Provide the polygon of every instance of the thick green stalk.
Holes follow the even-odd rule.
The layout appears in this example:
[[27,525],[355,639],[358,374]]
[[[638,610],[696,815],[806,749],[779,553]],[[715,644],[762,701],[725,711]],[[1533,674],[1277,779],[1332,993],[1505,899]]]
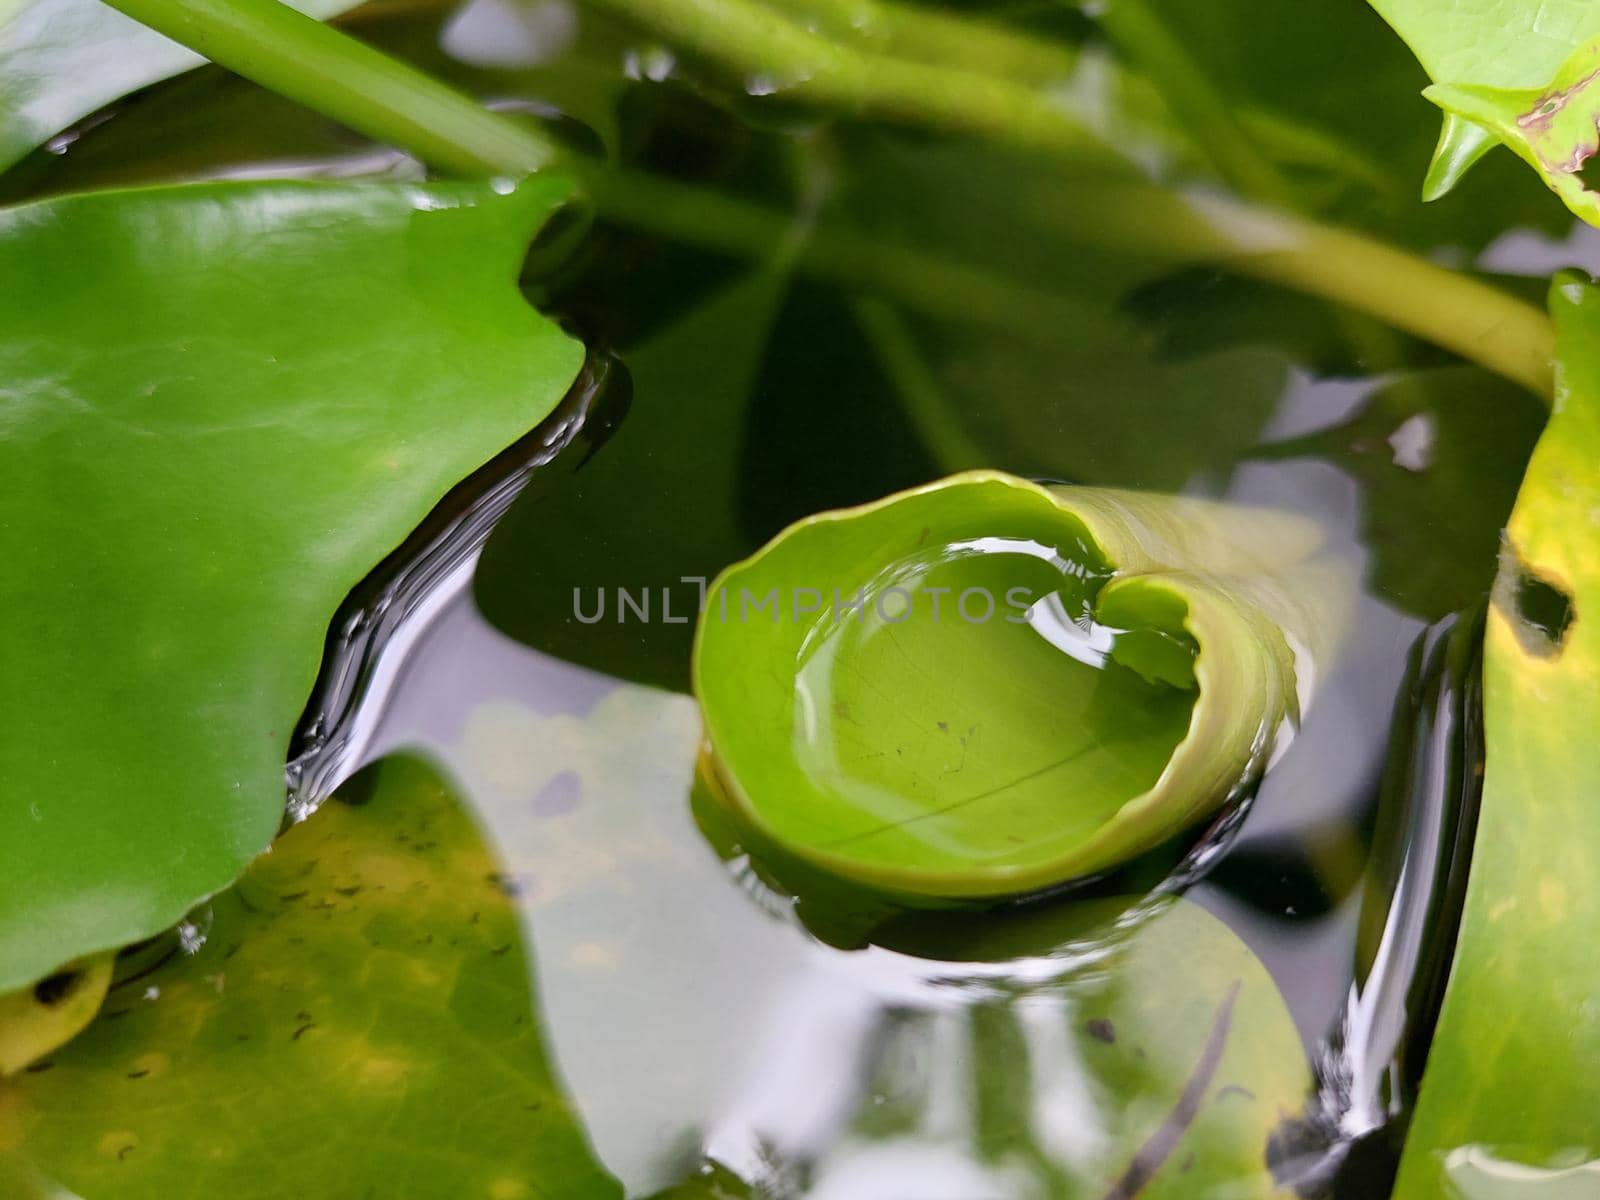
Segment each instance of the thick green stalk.
[[853,42],[866,49],[917,62],[981,72],[1036,86],[1057,84],[1070,79],[1079,59],[1074,48],[1042,40],[992,21],[973,19],[938,8],[908,6],[887,0],[768,0],[769,7],[788,13],[808,28],[843,42]]
[[1228,269],[1334,302],[1449,350],[1529,389],[1548,403],[1553,394],[1554,326],[1544,312],[1503,290],[1361,234],[1274,209],[1250,205],[1212,193],[1184,193],[1143,185],[1111,185],[1085,190],[1075,198],[1074,211],[1085,238],[1147,252],[1157,246],[1176,256],[1225,265]]
[[[1040,339],[1054,339],[1063,328],[1092,331],[1108,341],[1123,337],[1126,331],[1103,314],[1068,297],[997,276],[979,268],[842,229],[825,227],[807,228],[795,259],[798,271],[854,291],[891,298],[908,309],[941,319],[989,325]],[[761,260],[796,229],[794,215],[659,176],[579,162],[573,163],[598,211],[611,221],[740,258]]]
[[[1132,184],[1084,190],[1073,205],[1084,240],[1146,252],[1154,248],[1197,263],[1208,262],[1338,304],[1459,354],[1525,387],[1548,402],[1553,393],[1554,329],[1543,311],[1495,287],[1360,234],[1213,195],[1187,196],[1148,185]],[[1039,291],[961,264],[838,229],[812,230],[796,264],[812,276],[892,298],[926,315],[996,325],[1045,338],[1062,328],[1106,327],[1099,336],[1115,340],[1126,333],[1063,295]],[[593,169],[586,178],[598,209],[612,220],[741,257],[758,258],[793,225],[784,213],[659,177]]]
[[538,133],[501,117],[427,75],[276,0],[109,0],[113,7],[242,76],[328,116],[369,137],[405,148],[441,170],[464,175],[525,175],[555,160],[556,148]]
[[759,94],[780,93],[796,101],[817,103],[863,117],[932,125],[943,130],[998,138],[1014,144],[1110,165],[1122,163],[1120,155],[1058,103],[1035,87],[986,72],[878,55],[830,40],[751,0],[589,0],[620,17],[649,27],[664,37],[737,77],[746,89]]

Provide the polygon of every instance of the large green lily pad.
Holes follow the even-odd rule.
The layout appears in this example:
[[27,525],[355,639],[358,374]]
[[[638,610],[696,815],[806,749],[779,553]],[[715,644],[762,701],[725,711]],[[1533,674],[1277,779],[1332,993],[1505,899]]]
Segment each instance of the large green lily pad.
[[868,505],[803,520],[713,582],[697,633],[693,673],[729,809],[753,840],[852,882],[903,897],[982,897],[1020,893],[1100,872],[1166,840],[1213,812],[1259,773],[1285,725],[1297,722],[1316,658],[1335,638],[1345,573],[1323,558],[1317,526],[1293,515],[1153,494],[1037,485],[996,472],[978,470]]
[[105,1011],[86,1033],[28,1074],[0,1085],[0,1183],[9,1166],[46,1198],[50,1179],[84,1200],[166,1200],[179,1195],[348,1200],[374,1196],[459,1197],[465,1200],[620,1197],[621,1189],[598,1165],[554,1074],[544,1040],[512,891],[472,819],[426,767],[411,759],[390,759],[357,778],[313,818],[292,830],[192,923],[205,945],[113,986]]
[[0,547],[1,756],[8,788],[0,810],[0,993],[30,984],[69,959],[133,942],[173,925],[195,902],[227,886],[276,833],[283,815],[285,754],[316,677],[330,619],[347,592],[399,544],[449,488],[534,426],[559,400],[581,366],[583,349],[521,300],[515,281],[528,238],[570,190],[553,176],[505,193],[488,185],[223,184],[95,194],[16,208],[0,214]]
[[[1568,1168],[1573,1150],[1594,1151],[1594,1115],[1600,1108],[1600,1012],[1595,1008],[1593,948],[1582,932],[1600,925],[1600,893],[1593,866],[1600,855],[1600,759],[1593,750],[1600,724],[1600,561],[1595,534],[1600,495],[1594,464],[1600,453],[1600,291],[1585,283],[1560,281],[1551,298],[1559,336],[1558,391],[1554,415],[1534,454],[1507,531],[1505,551],[1487,629],[1484,694],[1487,772],[1461,932],[1441,1019],[1431,1048],[1396,1195],[1398,1200],[1427,1200],[1455,1195],[1456,1175],[1469,1169],[1450,1155],[1463,1146],[1531,1168]],[[1566,1194],[1529,1185],[1519,1192],[1460,1187],[1461,1195]]]

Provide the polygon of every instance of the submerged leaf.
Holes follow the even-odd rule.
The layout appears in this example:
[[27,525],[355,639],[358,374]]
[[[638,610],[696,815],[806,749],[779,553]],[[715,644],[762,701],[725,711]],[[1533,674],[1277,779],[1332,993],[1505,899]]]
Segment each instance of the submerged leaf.
[[291,830],[196,922],[205,943],[115,987],[102,1018],[40,1071],[0,1085],[0,1181],[8,1153],[87,1200],[165,1200],[178,1194],[245,1198],[405,1196],[532,1200],[537,1197],[620,1198],[620,1187],[599,1167],[553,1072],[534,1001],[515,905],[499,864],[466,813],[426,767],[411,759],[390,759],[358,777],[311,819]]
[[1274,459],[1305,454],[1325,457],[1362,484],[1362,533],[1372,552],[1367,583],[1373,592],[1411,614],[1433,621],[1466,608],[1486,597],[1495,570],[1500,537],[1527,460],[1547,412],[1527,391],[1476,367],[1451,367],[1411,373],[1377,390],[1351,419],[1333,428],[1261,448],[1257,457]]
[[[571,478],[535,479],[490,535],[473,582],[477,602],[495,626],[538,650],[618,676],[685,691],[692,618],[704,581],[751,547],[735,525],[736,473],[752,385],[788,277],[782,271],[755,271],[622,356],[634,391],[627,420]],[[624,610],[622,592],[643,609]]]
[[[1456,957],[1402,1164],[1396,1200],[1431,1200],[1442,1195],[1510,1195],[1486,1186],[1498,1172],[1479,1172],[1460,1160],[1461,1147],[1517,1162],[1501,1178],[1523,1174],[1527,1196],[1544,1195],[1536,1168],[1570,1167],[1573,1151],[1596,1154],[1594,1114],[1600,1106],[1600,1015],[1595,1012],[1593,948],[1580,932],[1600,925],[1600,894],[1593,865],[1600,854],[1600,760],[1593,751],[1600,724],[1600,568],[1595,534],[1600,496],[1594,465],[1600,453],[1600,291],[1584,282],[1561,281],[1551,296],[1559,337],[1558,393],[1553,419],[1536,449],[1511,519],[1487,632],[1484,690],[1487,773]],[[1593,1184],[1573,1176],[1574,1196]]]
[[1282,1119],[1302,1107],[1311,1083],[1299,1035],[1271,976],[1232,930],[1192,901],[1168,900],[1146,912],[1128,913],[1125,901],[1059,901],[965,918],[921,915],[930,941],[895,947],[956,962],[1018,963],[1024,972],[1053,957],[1064,967],[1049,983],[997,989],[949,1012],[900,1010],[879,1034],[880,1062],[851,1133],[822,1160],[820,1175],[859,1179],[885,1160],[936,1163],[953,1148],[948,1114],[955,1104],[970,1110],[968,1161],[948,1157],[946,1169],[971,1171],[968,1189],[940,1195],[1137,1197],[1141,1200],[1191,1200],[1194,1196],[1289,1197],[1267,1169],[1267,1144]]
[[[133,91],[201,65],[205,59],[97,0],[30,0],[11,13],[0,3],[0,171],[80,118]],[[295,9],[325,19],[353,7],[360,0],[287,0]]]
[[451,486],[533,427],[560,399],[581,365],[583,349],[523,302],[514,282],[529,237],[570,190],[560,177],[539,178],[506,195],[487,185],[384,186],[227,184],[96,194],[10,209],[0,220],[0,534],[0,660],[9,686],[0,692],[0,750],[10,798],[0,809],[0,993],[31,984],[68,959],[134,942],[171,926],[197,901],[226,886],[271,839],[284,815],[284,759],[317,673],[330,618],[349,591],[413,530]]
[[[1371,0],[1372,5],[1407,43],[1436,84],[1475,90],[1541,88],[1580,44],[1600,33],[1600,10],[1586,0],[1410,0]],[[1494,137],[1505,138],[1476,106],[1463,107],[1437,100],[1449,111],[1424,186],[1425,199],[1442,197],[1491,146]]]
[[1320,558],[1317,527],[1292,515],[1143,493],[1035,485],[997,472],[971,472],[862,507],[808,518],[718,578],[710,590],[695,647],[695,683],[728,805],[752,839],[836,876],[900,897],[994,897],[1030,891],[1105,870],[1183,831],[1247,787],[1310,691],[1312,663],[1333,641],[1346,584],[1341,569]]
[[510,699],[471,712],[458,742],[440,751],[459,767],[522,886],[519,899],[536,953],[548,1041],[595,1146],[632,1195],[725,1200],[747,1196],[979,1198],[1139,1196],[1140,1200],[1278,1196],[1265,1163],[1269,1132],[1303,1104],[1310,1079],[1300,1037],[1266,968],[1230,928],[1188,900],[1150,905],[1059,898],[982,913],[907,911],[873,931],[872,945],[848,952],[815,942],[776,895],[708,852],[685,804],[700,722],[687,698],[638,687],[611,687],[576,668],[545,659]]

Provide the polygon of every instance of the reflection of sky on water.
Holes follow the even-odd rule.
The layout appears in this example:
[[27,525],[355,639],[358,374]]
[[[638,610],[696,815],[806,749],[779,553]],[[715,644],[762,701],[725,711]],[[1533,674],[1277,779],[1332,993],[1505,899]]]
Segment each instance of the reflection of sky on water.
[[[1304,830],[1348,831],[1351,836],[1373,797],[1410,648],[1423,624],[1362,593],[1356,599],[1345,644],[1320,684],[1311,718],[1265,781],[1235,846],[1235,853],[1274,846]],[[1264,920],[1215,884],[1203,883],[1189,895],[1228,922],[1269,964],[1309,1046],[1330,1030],[1353,977],[1352,950],[1361,895],[1356,890],[1329,915],[1316,919]],[[1303,512],[1320,521],[1334,547],[1365,570],[1369,552],[1358,541],[1359,489],[1342,471],[1320,460],[1290,460],[1241,465],[1225,498]],[[1379,384],[1372,381],[1315,381],[1297,373],[1262,440],[1287,439],[1346,420]]]

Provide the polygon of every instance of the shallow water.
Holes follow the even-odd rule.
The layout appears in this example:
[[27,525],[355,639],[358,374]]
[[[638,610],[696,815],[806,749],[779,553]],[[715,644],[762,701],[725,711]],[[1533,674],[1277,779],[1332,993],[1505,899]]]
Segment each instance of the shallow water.
[[[967,257],[1015,258],[1040,275],[1069,264],[1108,320],[1145,308],[1170,343],[1203,342],[1189,358],[1152,344],[1067,350],[1014,329],[948,324],[949,309],[898,326],[832,280],[800,279],[603,221],[550,268],[538,252],[524,284],[595,346],[594,375],[535,436],[463,492],[352,601],[337,627],[291,775],[292,816],[309,819],[338,782],[388,753],[423,753],[453,778],[503,864],[528,950],[538,1017],[558,1075],[599,1158],[635,1197],[656,1193],[715,1161],[778,1198],[955,1200],[1072,1195],[1132,1158],[1163,1117],[1139,1097],[1177,1095],[1234,1012],[1232,994],[1206,973],[1237,950],[1203,915],[1075,917],[1074,896],[1003,914],[988,931],[954,922],[844,928],[807,912],[716,836],[692,802],[702,729],[686,683],[688,630],[575,619],[574,593],[671,588],[680,612],[693,608],[693,585],[802,514],[866,500],[968,464],[969,434],[997,448],[983,461],[1022,473],[1171,489],[1284,509],[1312,517],[1343,564],[1370,581],[1375,558],[1363,484],[1325,460],[1251,455],[1248,445],[1298,438],[1358,414],[1395,364],[1344,361],[1317,372],[1254,347],[1255,316],[1210,318],[1205,298],[1237,284],[1220,273],[1189,272],[1177,297],[1077,247],[1043,246],[958,190],[925,187],[946,148],[846,129],[868,147],[844,169],[982,229]],[[1445,698],[1418,689],[1413,652],[1447,636],[1368,590],[1355,597],[1343,648],[1320,675],[1311,715],[1245,808],[1190,860],[1186,899],[1218,919],[1265,966],[1293,1021],[1272,1032],[1269,1004],[1235,1025],[1230,1055],[1297,1042],[1318,1077],[1272,1082],[1316,1105],[1294,1130],[1264,1094],[1236,1101],[1261,1135],[1237,1165],[1259,1174],[1266,1133],[1278,1133],[1280,1171],[1324,1180],[1347,1172],[1340,1196],[1377,1195],[1415,1082],[1447,953],[1464,837],[1447,819],[1473,759],[1471,685],[1457,683]],[[165,155],[142,149],[193,96],[227,114],[237,86],[213,73],[157,91],[23,166],[9,194],[163,177],[414,174],[417,164],[317,126],[247,144],[175,136]],[[697,97],[657,46],[631,47],[632,90],[616,106],[641,162],[766,200],[814,139],[803,114],[728,116]],[[538,5],[539,37],[484,2],[450,25],[443,49],[475,70],[558,70],[528,46],[574,45],[563,5]],[[1131,406],[1224,364],[1223,384],[1199,389],[1193,430],[1129,418],[1133,439],[1082,421],[1085,393]],[[909,339],[939,347],[947,407],[964,408],[967,425],[883,367]],[[1372,453],[1408,473],[1433,469],[1434,430],[1414,420],[1385,431]],[[1224,402],[1260,410],[1242,445],[1186,455]],[[1594,253],[1592,239],[1561,251],[1524,232],[1492,245],[1486,268]],[[1394,730],[1431,711],[1408,749],[1415,779],[1396,796],[1382,786]],[[1465,1195],[1500,1196],[1485,1181],[1525,1177],[1463,1152],[1456,1170]],[[439,54],[432,23],[390,17],[394,42]],[[538,77],[478,84],[509,106],[543,95]],[[1563,1196],[1580,1170],[1527,1178],[1527,1195]],[[1117,1046],[1157,1059],[1130,1088]],[[954,173],[982,176],[990,160],[957,146]],[[1123,883],[1161,881],[1191,846]],[[1103,1022],[1118,1004],[1143,1015],[1116,1033]],[[828,192],[826,154],[802,193]],[[1033,427],[1017,394],[1056,419]],[[1245,1062],[1223,1058],[1213,1093]]]
[[[1084,1001],[1117,939],[1110,929],[1042,932],[1023,953],[989,962],[958,962],[965,930],[924,929],[910,954],[874,944],[841,949],[818,939],[742,857],[723,862],[691,809],[701,725],[692,700],[556,660],[507,637],[483,620],[470,591],[476,550],[459,544],[365,667],[368,690],[348,726],[360,734],[340,750],[340,773],[393,752],[423,752],[457,781],[511,877],[536,973],[536,994],[556,1067],[603,1163],[637,1196],[673,1185],[703,1157],[789,1194],[866,1200],[893,1178],[921,1200],[1058,1194],[1073,1170],[1094,1170],[1096,1147],[1115,1144],[1096,1109],[1097,1079],[1080,1058]],[[1231,849],[1208,855],[1209,873],[1187,895],[1230,925],[1273,974],[1307,1052],[1322,1059],[1325,1086],[1352,1060],[1353,1046],[1329,1044],[1355,981],[1357,917],[1384,744],[1421,625],[1364,596],[1351,624],[1361,632],[1320,682],[1312,717],[1268,776],[1242,822],[1230,822]],[[1359,564],[1353,488],[1321,463],[1264,463],[1242,471],[1229,497],[1315,514],[1342,554]],[[1031,1083],[1030,1120],[983,1150],[981,1092],[988,1072],[1015,1072],[1019,1054]],[[1330,1107],[1325,1125],[1286,1169],[1302,1170],[1343,1135],[1368,1132],[1388,1120],[1330,1086]],[[1359,386],[1300,384],[1276,420],[1284,427],[1360,396]],[[885,1105],[912,1105],[892,1136],[864,1135],[861,1122]],[[974,1042],[997,1018],[1011,1033]],[[1413,882],[1401,907],[1426,904]]]

